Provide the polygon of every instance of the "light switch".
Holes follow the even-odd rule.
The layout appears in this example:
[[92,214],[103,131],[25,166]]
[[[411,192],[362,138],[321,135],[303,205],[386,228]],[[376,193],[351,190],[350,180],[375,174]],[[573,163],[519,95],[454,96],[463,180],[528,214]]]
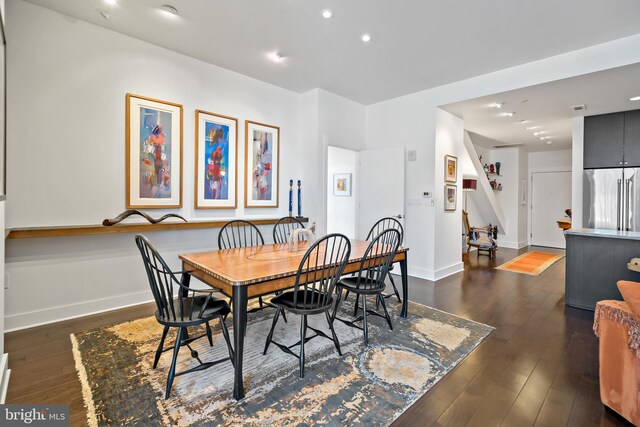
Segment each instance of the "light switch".
[[417,150],[409,150],[408,153],[408,161],[416,161],[417,157]]

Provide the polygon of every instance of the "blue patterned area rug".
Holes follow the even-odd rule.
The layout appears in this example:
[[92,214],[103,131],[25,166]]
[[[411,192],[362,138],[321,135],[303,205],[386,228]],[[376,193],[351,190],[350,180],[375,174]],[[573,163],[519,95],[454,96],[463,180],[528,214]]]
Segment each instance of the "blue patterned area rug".
[[[369,316],[369,347],[364,348],[362,332],[336,321],[335,325],[343,353],[340,358],[331,341],[318,336],[305,345],[306,365],[305,378],[299,379],[298,360],[272,345],[265,357],[261,354],[272,322],[273,308],[250,314],[245,343],[244,367],[246,398],[237,403],[232,397],[233,370],[230,362],[175,378],[170,400],[163,399],[171,353],[164,353],[156,369],[152,369],[155,350],[163,328],[151,317],[91,331],[71,335],[78,374],[82,385],[89,425],[228,425],[269,426],[284,425],[387,426],[475,349],[494,328],[411,302],[408,319],[399,317],[401,304],[387,300],[394,328],[391,332],[383,318]],[[214,346],[210,347],[205,337],[192,343],[203,361],[227,357],[227,350],[217,322],[210,322],[214,332]],[[289,324],[279,320],[274,337],[275,341],[289,345],[299,341],[299,317],[288,313]],[[195,360],[191,358],[187,348],[180,352],[178,371],[194,366]],[[324,315],[309,316],[309,326],[329,332]],[[347,318],[352,311],[353,296],[341,308],[339,317]],[[164,345],[171,345],[173,331]]]

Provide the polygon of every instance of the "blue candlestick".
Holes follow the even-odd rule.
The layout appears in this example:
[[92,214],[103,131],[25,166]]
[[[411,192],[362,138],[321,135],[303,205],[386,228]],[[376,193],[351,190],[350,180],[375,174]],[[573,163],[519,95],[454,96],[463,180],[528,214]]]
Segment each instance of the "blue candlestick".
[[299,180],[297,181],[298,187],[298,217],[302,217],[301,210],[301,180]]
[[293,179],[290,180],[289,200],[289,217],[292,217],[293,215]]

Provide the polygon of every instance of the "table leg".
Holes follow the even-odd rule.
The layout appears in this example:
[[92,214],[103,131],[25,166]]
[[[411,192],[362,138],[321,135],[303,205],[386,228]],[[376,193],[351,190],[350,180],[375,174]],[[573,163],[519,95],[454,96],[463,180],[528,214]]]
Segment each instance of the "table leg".
[[409,301],[408,293],[408,286],[407,263],[407,257],[405,253],[405,257],[400,261],[401,274],[402,278],[402,288],[403,292],[402,305],[401,317],[407,317],[408,309],[408,299]]
[[[189,288],[190,284],[191,275],[188,273],[182,273],[181,280],[181,284],[187,288]],[[182,328],[182,339],[185,340],[189,339],[189,335],[187,327],[183,327],[185,328]],[[183,298],[188,298],[190,292],[186,289],[182,289],[182,294]]]
[[236,400],[240,400],[244,398],[243,375],[242,365],[243,361],[243,348],[247,316],[247,302],[248,300],[247,287],[243,286],[234,286],[232,293],[234,340],[235,349],[234,358],[234,388],[233,395]]

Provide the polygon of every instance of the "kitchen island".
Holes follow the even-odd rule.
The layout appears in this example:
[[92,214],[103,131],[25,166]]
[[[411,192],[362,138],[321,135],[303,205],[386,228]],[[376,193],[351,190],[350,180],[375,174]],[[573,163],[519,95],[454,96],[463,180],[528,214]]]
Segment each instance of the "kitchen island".
[[640,281],[640,273],[627,269],[627,264],[633,258],[640,257],[640,232],[593,229],[570,229],[565,231],[566,243],[566,252],[565,305],[594,311],[597,301],[609,299],[622,300],[622,297],[616,286],[617,280],[625,280]]

